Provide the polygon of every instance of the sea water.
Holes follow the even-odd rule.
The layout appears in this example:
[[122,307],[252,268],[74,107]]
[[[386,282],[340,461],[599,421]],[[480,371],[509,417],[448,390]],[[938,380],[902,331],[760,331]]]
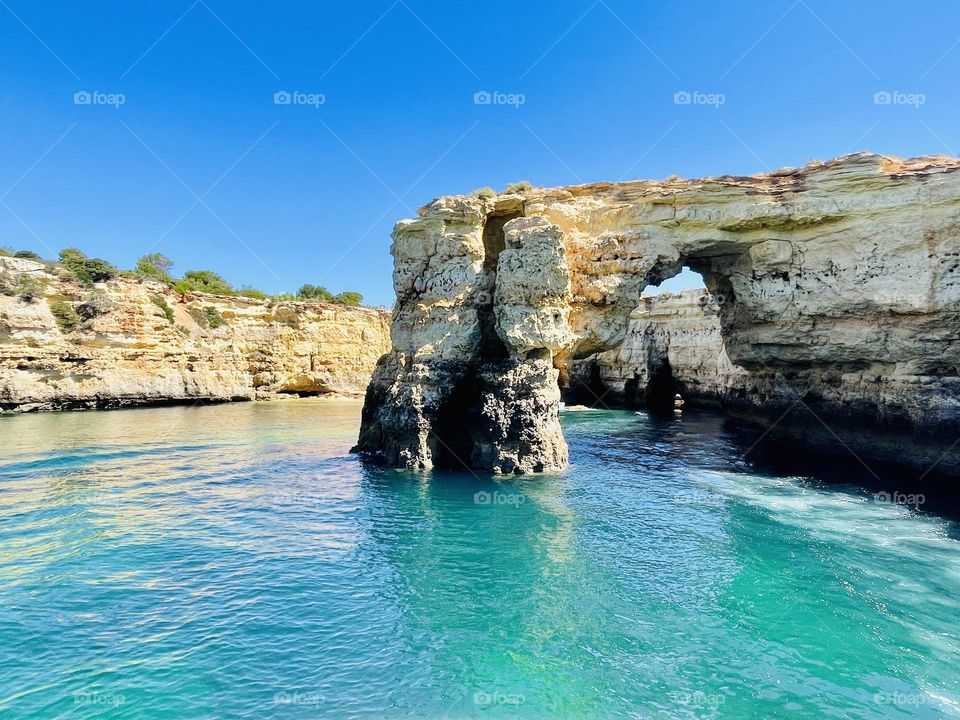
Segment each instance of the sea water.
[[877,498],[864,490],[755,471],[719,419],[693,414],[664,420],[617,411],[568,412],[563,418],[573,463],[565,473],[502,480],[465,473],[418,473],[371,467],[349,452],[358,430],[360,404],[348,401],[300,401],[0,417],[0,718],[737,718],[940,718],[960,715],[960,529],[950,520]]

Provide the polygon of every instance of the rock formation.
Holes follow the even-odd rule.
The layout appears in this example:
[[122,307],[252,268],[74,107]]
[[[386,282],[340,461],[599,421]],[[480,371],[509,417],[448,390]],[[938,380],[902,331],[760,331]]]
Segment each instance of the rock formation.
[[[200,400],[266,399],[281,394],[358,393],[365,387],[378,357],[389,348],[389,316],[382,311],[317,303],[257,300],[250,298],[201,294],[179,295],[161,283],[119,277],[90,289],[69,279],[64,272],[26,259],[0,258],[0,311],[0,409],[17,411],[106,407]],[[15,293],[23,278],[35,278],[36,294]]]
[[497,472],[526,472],[564,467],[567,453],[558,422],[559,384],[568,384],[571,362],[621,345],[643,289],[690,267],[703,275],[709,292],[721,299],[718,318],[727,359],[737,369],[717,392],[723,407],[771,426],[796,427],[809,438],[813,429],[868,458],[893,457],[921,466],[960,472],[960,454],[953,443],[960,435],[960,160],[944,157],[901,159],[865,153],[758,176],[593,184],[487,197],[443,196],[421,209],[419,218],[400,222],[393,233],[395,305],[391,352],[380,360],[368,389],[358,449],[394,465],[469,467]]
[[626,338],[616,348],[571,362],[564,390],[568,402],[604,407],[645,407],[655,410],[671,410],[675,393],[681,393],[689,407],[721,407],[727,396],[743,386],[746,371],[730,361],[724,348],[720,323],[720,304],[725,300],[702,290],[691,289],[676,293],[664,292],[657,295],[643,295],[639,305],[630,314]]

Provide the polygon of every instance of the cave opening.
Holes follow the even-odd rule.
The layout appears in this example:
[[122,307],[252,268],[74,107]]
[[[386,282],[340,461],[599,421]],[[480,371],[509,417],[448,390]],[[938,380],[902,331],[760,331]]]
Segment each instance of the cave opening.
[[668,358],[662,358],[651,370],[647,386],[644,395],[644,403],[647,410],[652,413],[663,414],[668,414],[673,411],[675,394],[679,393],[679,387],[674,377],[673,370]]
[[453,389],[438,412],[436,419],[430,431],[428,442],[434,464],[437,468],[461,471],[470,471],[474,446],[471,425],[472,409],[478,400],[478,394],[472,375],[462,379]]

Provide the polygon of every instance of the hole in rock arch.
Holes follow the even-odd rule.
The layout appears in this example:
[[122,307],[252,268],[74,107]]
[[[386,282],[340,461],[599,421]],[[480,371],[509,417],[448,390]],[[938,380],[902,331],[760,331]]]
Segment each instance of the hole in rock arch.
[[686,302],[682,300],[677,301],[668,299],[665,295],[676,295],[685,291],[702,292],[707,290],[704,277],[688,265],[684,265],[678,273],[644,289],[642,295],[658,298],[657,306],[647,304],[648,309],[655,308],[653,315],[650,319],[654,325],[646,328],[647,341],[646,370],[639,369],[633,379],[626,382],[624,389],[624,403],[628,406],[641,406],[653,413],[662,414],[673,413],[675,394],[686,397],[690,389],[684,384],[684,369],[682,365],[677,368],[672,367],[670,358],[677,350],[674,339],[669,339],[655,330],[657,324],[664,323],[669,327],[672,322],[671,309],[672,303],[676,303],[676,310],[681,313]]
[[689,266],[685,265],[677,275],[668,278],[662,281],[658,284],[648,285],[642,293],[644,295],[658,295],[665,292],[675,293],[690,289],[705,290],[706,284],[702,275]]

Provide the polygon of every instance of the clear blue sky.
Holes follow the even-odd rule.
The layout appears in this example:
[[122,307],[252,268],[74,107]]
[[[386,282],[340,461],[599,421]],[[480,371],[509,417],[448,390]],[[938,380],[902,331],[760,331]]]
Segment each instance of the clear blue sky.
[[[960,74],[960,2],[777,0],[757,2],[585,0],[453,2],[380,0],[354,3],[191,0],[74,3],[3,0],[0,4],[0,201],[0,243],[49,255],[70,244],[126,267],[151,248],[176,260],[175,270],[214,268],[236,285],[250,284],[272,292],[295,289],[305,282],[361,291],[372,304],[391,303],[389,234],[393,224],[436,196],[526,179],[543,186],[625,178],[752,173],[864,149],[903,155],[956,152],[960,145],[957,79]],[[322,106],[273,104],[277,91],[323,94]],[[75,92],[123,93],[124,105],[74,104]],[[476,105],[477,91],[523,94],[523,105]],[[723,104],[675,104],[678,91],[720,95]],[[888,105],[874,104],[874,93],[883,91],[923,95],[922,105],[901,96]]]

